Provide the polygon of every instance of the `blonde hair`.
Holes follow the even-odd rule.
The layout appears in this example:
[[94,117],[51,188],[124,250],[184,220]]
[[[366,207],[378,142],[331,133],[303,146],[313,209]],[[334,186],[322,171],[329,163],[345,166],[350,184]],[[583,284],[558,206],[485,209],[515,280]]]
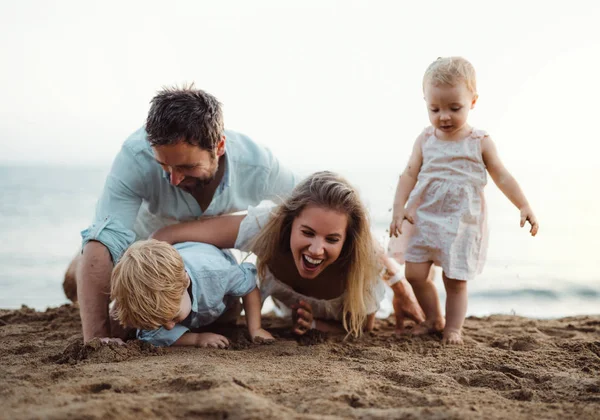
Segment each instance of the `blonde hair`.
[[165,242],[151,239],[136,242],[128,248],[112,271],[111,284],[111,299],[115,300],[115,316],[121,324],[141,329],[155,329],[174,319],[180,309],[181,299],[188,285],[188,280],[183,261],[181,257],[174,247]]
[[345,179],[331,172],[324,171],[315,173],[296,186],[289,198],[276,208],[270,220],[251,244],[251,249],[257,256],[257,268],[260,276],[264,277],[268,268],[282,252],[290,251],[291,230],[293,222],[307,206],[312,205],[337,211],[348,216],[348,223],[345,242],[337,262],[346,275],[346,287],[344,295],[342,320],[344,328],[348,333],[356,337],[360,336],[367,316],[367,299],[375,299],[373,293],[380,269],[366,211],[357,193]]
[[466,86],[473,94],[477,94],[476,83],[476,76],[475,69],[469,61],[461,57],[440,57],[429,65],[425,72],[423,79],[423,86],[429,82],[435,85],[447,85],[454,86],[461,81],[465,82]]

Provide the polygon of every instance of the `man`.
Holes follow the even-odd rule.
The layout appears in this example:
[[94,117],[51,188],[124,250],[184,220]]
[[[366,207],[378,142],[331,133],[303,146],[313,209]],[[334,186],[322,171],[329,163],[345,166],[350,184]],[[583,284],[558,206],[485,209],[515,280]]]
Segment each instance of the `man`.
[[269,150],[259,146],[246,136],[232,131],[224,130],[221,106],[215,97],[201,90],[186,87],[164,89],[153,98],[145,126],[134,133],[126,140],[114,161],[97,206],[94,220],[91,226],[82,232],[83,252],[70,266],[65,281],[65,292],[69,291],[68,278],[70,273],[75,275],[84,338],[86,342],[96,337],[106,338],[120,334],[115,330],[111,332],[108,309],[111,271],[125,250],[137,239],[146,239],[155,230],[170,223],[243,210],[266,199],[276,199],[291,192],[297,180],[293,173],[282,166]]

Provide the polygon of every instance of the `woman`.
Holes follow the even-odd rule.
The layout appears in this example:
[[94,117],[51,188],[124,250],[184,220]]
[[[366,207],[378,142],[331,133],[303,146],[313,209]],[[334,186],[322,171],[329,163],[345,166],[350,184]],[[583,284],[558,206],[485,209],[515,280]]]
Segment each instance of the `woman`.
[[344,331],[356,337],[360,336],[363,330],[371,330],[374,323],[374,316],[384,295],[384,287],[379,275],[382,269],[380,251],[372,238],[366,211],[356,191],[341,177],[330,172],[317,172],[296,186],[290,197],[279,205],[250,207],[247,215],[230,215],[172,225],[157,231],[152,237],[172,243],[191,241],[206,242],[222,248],[234,248],[256,254],[262,300],[270,295],[276,304],[292,313],[294,321],[293,331],[300,335],[313,328],[323,331]]

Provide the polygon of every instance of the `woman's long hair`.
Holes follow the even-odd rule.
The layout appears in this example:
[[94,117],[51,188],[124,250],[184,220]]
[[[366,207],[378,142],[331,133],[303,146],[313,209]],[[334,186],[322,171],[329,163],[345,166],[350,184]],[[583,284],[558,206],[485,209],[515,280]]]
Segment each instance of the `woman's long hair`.
[[344,178],[334,173],[325,171],[314,173],[295,187],[290,197],[275,209],[270,220],[252,242],[251,249],[257,256],[258,274],[264,277],[268,268],[282,252],[290,251],[291,230],[293,222],[306,207],[311,205],[333,210],[347,215],[348,223],[345,242],[340,255],[335,264],[342,269],[346,276],[342,322],[346,331],[357,338],[361,335],[367,315],[367,301],[376,299],[373,294],[380,269],[366,211],[355,189]]

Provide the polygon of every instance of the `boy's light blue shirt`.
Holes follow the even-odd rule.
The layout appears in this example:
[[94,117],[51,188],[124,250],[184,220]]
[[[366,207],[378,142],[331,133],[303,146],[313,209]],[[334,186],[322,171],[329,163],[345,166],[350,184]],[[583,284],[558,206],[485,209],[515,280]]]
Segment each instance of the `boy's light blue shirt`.
[[208,208],[203,212],[193,196],[170,183],[169,176],[155,160],[153,151],[148,141],[145,129],[142,127],[128,138],[115,158],[96,208],[95,218],[91,226],[82,232],[82,246],[91,240],[99,241],[107,247],[115,264],[125,250],[137,239],[147,239],[135,236],[134,227],[142,202],[151,214],[161,219],[176,221],[184,221],[196,219],[203,216],[213,216],[247,209],[251,205],[256,205],[263,200],[277,200],[288,195],[298,181],[293,173],[280,165],[278,161],[268,149],[258,145],[245,135],[227,130],[223,131],[226,137],[225,169],[223,177]]
[[[190,328],[198,328],[210,324],[223,314],[227,308],[226,297],[243,297],[256,288],[256,267],[250,263],[238,264],[229,251],[220,249],[208,244],[189,242],[174,245],[182,258],[187,272],[190,277],[192,287],[191,306],[191,321]],[[183,325],[177,323],[171,331],[161,327],[155,330],[138,330],[137,338],[157,346],[170,346],[191,329]]]

